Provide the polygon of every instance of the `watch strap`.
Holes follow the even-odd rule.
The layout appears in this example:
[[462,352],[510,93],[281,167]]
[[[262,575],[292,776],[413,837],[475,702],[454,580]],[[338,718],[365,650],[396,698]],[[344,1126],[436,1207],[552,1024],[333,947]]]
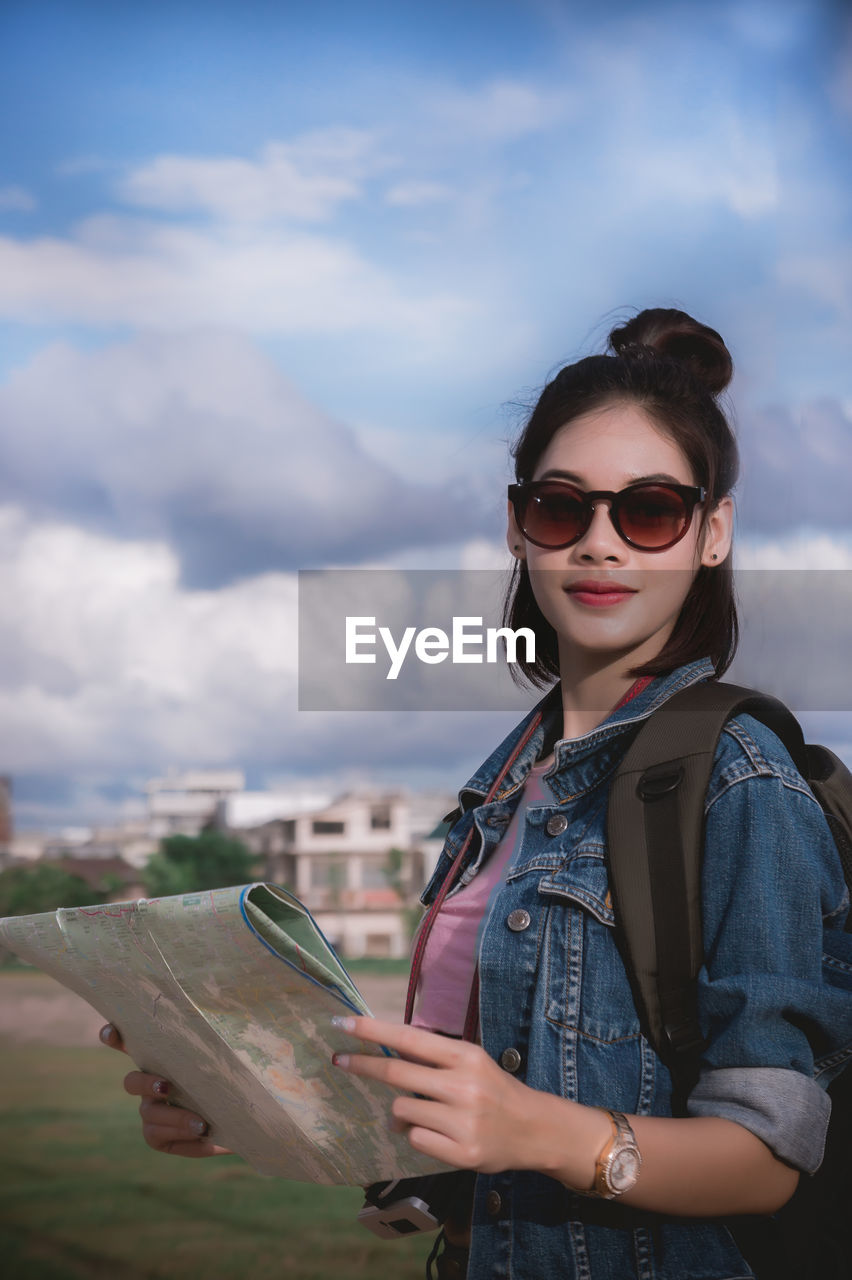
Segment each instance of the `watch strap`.
[[636,1154],[637,1161],[641,1165],[635,1134],[625,1114],[607,1109],[605,1113],[609,1116],[613,1132],[597,1158],[593,1185],[587,1194],[597,1198],[608,1199],[615,1199],[629,1188],[618,1189],[612,1185],[609,1176],[610,1168],[616,1156],[625,1149],[632,1149]]

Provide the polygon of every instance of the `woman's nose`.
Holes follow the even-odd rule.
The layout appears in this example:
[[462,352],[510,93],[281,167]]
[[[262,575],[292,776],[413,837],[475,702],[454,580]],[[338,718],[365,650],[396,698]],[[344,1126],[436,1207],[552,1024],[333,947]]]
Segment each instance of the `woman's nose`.
[[612,522],[608,500],[599,500],[594,503],[592,518],[588,528],[582,538],[572,548],[580,558],[595,560],[607,559],[621,561],[625,558],[627,547],[618,534]]

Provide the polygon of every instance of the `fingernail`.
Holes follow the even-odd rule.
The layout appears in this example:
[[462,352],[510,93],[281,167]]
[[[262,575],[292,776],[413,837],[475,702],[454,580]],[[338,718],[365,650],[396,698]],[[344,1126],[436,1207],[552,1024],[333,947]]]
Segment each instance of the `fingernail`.
[[350,1016],[336,1015],[331,1018],[331,1024],[338,1029],[349,1032],[355,1031],[355,1018]]
[[338,1066],[345,1070],[349,1065],[349,1055],[344,1053],[336,1053],[332,1055],[332,1065]]
[[99,1038],[104,1043],[108,1045],[114,1029],[112,1024],[106,1024],[99,1030]]
[[164,1097],[168,1095],[170,1086],[168,1082],[161,1079],[157,1079],[152,1086],[153,1093],[160,1097]]
[[201,1137],[206,1136],[209,1131],[209,1127],[207,1123],[199,1118],[196,1118],[190,1121],[190,1129],[196,1136]]

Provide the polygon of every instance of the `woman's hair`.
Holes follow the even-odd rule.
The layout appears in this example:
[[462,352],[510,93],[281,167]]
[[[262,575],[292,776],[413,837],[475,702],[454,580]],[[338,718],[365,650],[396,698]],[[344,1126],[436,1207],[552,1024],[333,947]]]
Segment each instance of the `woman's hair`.
[[[734,373],[731,357],[719,333],[679,310],[654,308],[645,310],[609,333],[607,354],[588,357],[563,368],[544,389],[512,451],[517,482],[532,480],[537,464],[558,430],[579,416],[618,403],[636,404],[679,446],[691,468],[695,481],[707,491],[701,522],[719,501],[730,493],[737,479],[739,462],[736,441],[717,400]],[[668,641],[657,656],[632,672],[635,676],[664,674],[689,661],[709,656],[719,677],[733,660],[738,638],[731,555],[720,566],[700,566]],[[541,687],[559,676],[557,635],[535,601],[526,562],[517,560],[507,588],[503,612],[504,626],[533,628],[536,636],[536,662],[518,661],[521,678]]]

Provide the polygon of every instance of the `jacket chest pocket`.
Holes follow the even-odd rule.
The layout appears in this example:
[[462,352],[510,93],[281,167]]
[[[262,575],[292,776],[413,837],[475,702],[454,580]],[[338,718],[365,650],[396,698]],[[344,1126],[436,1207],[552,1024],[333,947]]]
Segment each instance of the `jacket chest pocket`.
[[629,981],[618,946],[606,864],[602,851],[581,851],[576,852],[563,867],[539,880],[538,891],[547,905],[541,975],[545,990],[546,1016],[552,1023],[572,1029],[593,1040],[607,1043],[639,1036],[640,1029]]

